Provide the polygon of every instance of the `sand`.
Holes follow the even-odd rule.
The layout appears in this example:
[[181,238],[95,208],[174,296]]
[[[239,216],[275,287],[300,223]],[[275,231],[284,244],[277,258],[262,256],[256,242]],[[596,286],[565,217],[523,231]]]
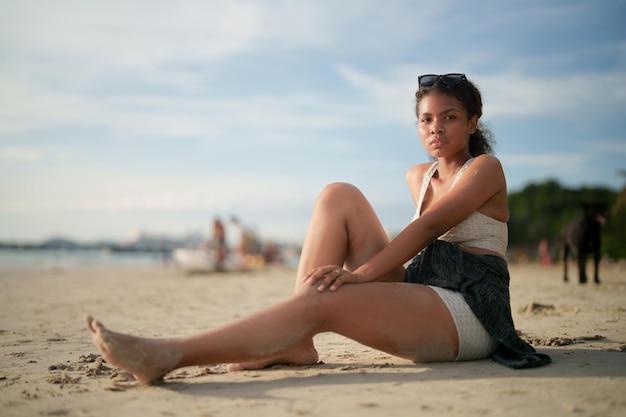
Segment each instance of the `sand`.
[[226,373],[223,366],[185,368],[170,374],[161,385],[141,386],[124,374],[102,362],[83,324],[83,314],[90,313],[113,329],[148,336],[183,335],[223,323],[289,296],[295,271],[276,267],[245,273],[225,273],[189,276],[175,269],[159,267],[87,267],[59,270],[24,270],[0,272],[0,415],[5,416],[272,416],[393,416],[397,415],[454,416],[626,416],[626,267],[617,265],[602,265],[602,285],[563,284],[560,266],[511,265],[511,289],[513,314],[517,329],[541,351],[551,355],[554,363],[539,369],[512,370],[489,360],[458,363],[415,364],[368,348],[331,333],[315,337],[322,364],[305,367],[279,366],[264,370]]

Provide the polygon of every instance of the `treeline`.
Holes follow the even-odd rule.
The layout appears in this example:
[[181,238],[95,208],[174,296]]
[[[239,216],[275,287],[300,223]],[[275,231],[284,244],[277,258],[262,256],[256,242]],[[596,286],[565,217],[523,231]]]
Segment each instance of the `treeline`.
[[509,193],[509,203],[511,214],[509,222],[509,246],[512,251],[534,257],[539,243],[543,239],[548,239],[553,257],[557,257],[561,250],[561,234],[564,227],[567,223],[582,216],[582,203],[589,202],[603,202],[607,204],[610,210],[610,217],[607,223],[602,227],[602,254],[614,259],[626,258],[626,187],[619,192],[599,187],[585,187],[578,189],[563,188],[559,183],[553,180],[549,180],[539,184],[530,184],[519,192]]

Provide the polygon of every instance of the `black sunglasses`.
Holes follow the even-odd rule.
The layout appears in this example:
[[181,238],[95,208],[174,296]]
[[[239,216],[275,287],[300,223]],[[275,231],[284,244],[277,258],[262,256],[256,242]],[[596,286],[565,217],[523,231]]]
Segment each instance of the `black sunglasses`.
[[418,76],[418,83],[420,87],[429,87],[433,85],[440,80],[445,86],[452,87],[458,85],[462,82],[467,81],[465,74],[455,73],[451,73],[443,75],[430,74]]

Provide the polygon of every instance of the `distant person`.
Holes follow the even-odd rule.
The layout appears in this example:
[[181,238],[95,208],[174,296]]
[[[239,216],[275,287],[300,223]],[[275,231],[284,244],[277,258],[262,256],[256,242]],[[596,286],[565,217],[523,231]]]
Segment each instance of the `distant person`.
[[259,266],[264,263],[262,249],[262,243],[258,236],[254,230],[244,225],[238,218],[233,216],[230,220],[238,230],[239,240],[236,246],[236,251],[239,262],[244,269],[250,267]]
[[279,249],[274,242],[268,240],[263,247],[263,257],[264,263],[270,265],[275,264],[279,264],[283,262],[283,260]]
[[539,257],[541,264],[545,266],[549,266],[552,265],[552,256],[550,252],[550,247],[548,239],[545,238],[540,241],[538,248],[538,251]]
[[216,266],[218,270],[223,268],[226,258],[228,250],[226,242],[226,235],[224,226],[221,219],[215,217],[213,224],[213,243],[216,253]]
[[248,253],[248,232],[246,228],[237,217],[233,216],[231,219],[231,223],[237,228],[239,237],[238,243],[236,247],[237,253],[243,262]]
[[[369,203],[358,189],[345,183],[332,183],[323,190],[314,207],[297,274],[294,295],[284,301],[211,330],[185,337],[163,338],[143,338],[111,331],[89,316],[85,320],[94,342],[107,361],[130,372],[142,383],[150,383],[179,367],[228,363],[230,370],[255,369],[279,363],[314,364],[319,360],[313,341],[315,334],[331,331],[381,351],[417,362],[478,360],[490,357],[501,363],[514,368],[539,366],[550,362],[550,357],[538,353],[517,335],[511,315],[508,284],[509,276],[506,262],[508,206],[504,173],[499,160],[492,156],[489,134],[479,122],[482,112],[481,96],[476,86],[462,74],[419,76],[415,110],[422,145],[435,162],[418,164],[409,169],[406,178],[416,206],[415,219],[391,242]],[[415,257],[406,270],[402,265]]]

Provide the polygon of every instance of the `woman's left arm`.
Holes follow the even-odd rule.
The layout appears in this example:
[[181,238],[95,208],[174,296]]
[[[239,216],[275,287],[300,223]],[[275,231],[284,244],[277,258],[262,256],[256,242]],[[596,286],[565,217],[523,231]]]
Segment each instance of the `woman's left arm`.
[[494,156],[481,155],[469,165],[457,184],[441,198],[431,204],[420,217],[412,222],[383,249],[364,264],[351,273],[343,270],[337,266],[327,266],[314,269],[307,276],[307,280],[311,283],[322,280],[317,290],[323,291],[328,288],[335,290],[344,283],[373,281],[406,262],[435,239],[479,209],[495,210],[493,206],[503,205],[508,216],[506,205],[506,185],[501,164]]

